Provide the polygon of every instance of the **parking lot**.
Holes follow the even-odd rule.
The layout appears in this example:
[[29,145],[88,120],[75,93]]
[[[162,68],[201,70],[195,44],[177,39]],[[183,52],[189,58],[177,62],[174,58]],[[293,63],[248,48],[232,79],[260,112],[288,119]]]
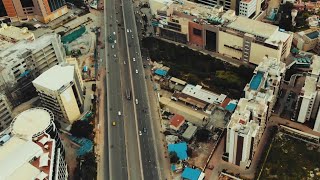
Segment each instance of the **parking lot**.
[[305,78],[305,76],[301,76],[293,80],[296,82],[282,83],[277,102],[274,108],[273,109],[273,113],[283,118],[291,120],[295,120],[296,118],[296,107],[298,100],[299,95],[304,84]]

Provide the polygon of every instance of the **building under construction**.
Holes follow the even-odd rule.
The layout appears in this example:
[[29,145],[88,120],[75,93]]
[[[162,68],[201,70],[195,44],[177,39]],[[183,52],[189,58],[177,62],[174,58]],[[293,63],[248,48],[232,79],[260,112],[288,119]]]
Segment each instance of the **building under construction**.
[[15,106],[32,98],[36,96],[35,90],[31,82],[42,73],[51,67],[65,61],[65,53],[61,43],[60,36],[56,34],[46,34],[35,40],[31,41],[23,40],[8,48],[0,52],[0,91],[4,92],[7,96],[12,105]]

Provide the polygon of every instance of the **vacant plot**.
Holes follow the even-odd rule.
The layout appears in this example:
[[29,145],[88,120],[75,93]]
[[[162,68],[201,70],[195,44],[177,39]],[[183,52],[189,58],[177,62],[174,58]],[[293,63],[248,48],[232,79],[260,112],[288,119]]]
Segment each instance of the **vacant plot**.
[[320,174],[319,170],[320,166],[320,146],[318,145],[310,144],[289,136],[280,132],[276,136],[273,143],[261,176],[260,179],[279,179],[284,180],[288,179],[292,180],[315,179],[320,179]]

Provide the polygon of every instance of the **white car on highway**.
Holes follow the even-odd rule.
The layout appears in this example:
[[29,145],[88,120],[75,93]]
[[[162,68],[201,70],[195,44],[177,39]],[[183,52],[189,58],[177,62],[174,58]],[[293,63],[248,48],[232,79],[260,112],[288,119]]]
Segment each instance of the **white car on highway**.
[[117,35],[115,34],[117,33],[113,32],[114,35]]
[[139,133],[140,137],[142,134],[142,132],[140,130]]
[[127,33],[129,33],[129,29],[127,29]]
[[114,49],[114,45],[111,45],[111,48]]
[[121,116],[121,111],[118,111],[118,116]]
[[136,61],[134,57],[133,60],[134,61]]
[[138,70],[136,68],[136,72],[138,75]]
[[135,99],[135,103],[138,104],[138,99]]
[[132,32],[131,28],[130,31],[129,29],[130,33]]

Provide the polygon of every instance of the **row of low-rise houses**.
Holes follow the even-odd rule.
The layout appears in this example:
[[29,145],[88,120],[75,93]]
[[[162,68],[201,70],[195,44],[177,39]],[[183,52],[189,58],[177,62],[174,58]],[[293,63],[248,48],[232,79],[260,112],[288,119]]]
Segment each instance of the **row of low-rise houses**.
[[288,56],[290,52],[293,35],[291,32],[283,32],[276,26],[247,18],[241,16],[237,16],[233,10],[224,11],[222,7],[212,7],[181,0],[180,3],[169,1],[150,1],[151,12],[156,16],[152,24],[159,36],[177,42],[192,45],[207,50],[218,53],[225,56],[247,62],[257,65],[261,62],[264,56],[274,57],[279,60],[282,60]]
[[277,96],[281,81],[286,69],[284,63],[274,58],[269,58],[265,57],[263,61],[256,68],[253,76],[251,80],[244,89],[245,97],[240,99],[236,108],[227,126],[226,147],[226,151],[228,154],[228,161],[237,165],[242,168],[249,167],[266,126],[266,124],[271,114],[272,109],[277,99]]

